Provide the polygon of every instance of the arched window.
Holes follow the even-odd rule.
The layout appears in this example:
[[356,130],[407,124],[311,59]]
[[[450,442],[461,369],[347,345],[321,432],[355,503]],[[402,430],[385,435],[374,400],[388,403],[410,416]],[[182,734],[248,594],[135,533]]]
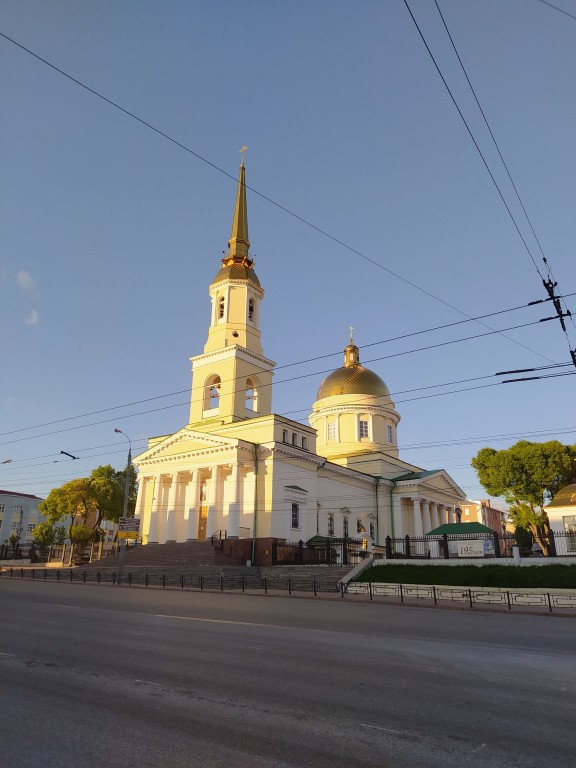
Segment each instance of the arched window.
[[224,317],[225,303],[225,297],[223,296],[219,296],[218,301],[218,319],[223,319]]
[[251,378],[246,379],[246,389],[245,406],[247,410],[257,411],[258,407],[257,396],[257,391],[256,382]]
[[219,408],[220,392],[221,378],[217,375],[212,375],[207,380],[205,385],[204,400],[204,410],[215,410]]
[[254,299],[250,297],[248,305],[248,318],[250,322],[254,322],[255,304]]

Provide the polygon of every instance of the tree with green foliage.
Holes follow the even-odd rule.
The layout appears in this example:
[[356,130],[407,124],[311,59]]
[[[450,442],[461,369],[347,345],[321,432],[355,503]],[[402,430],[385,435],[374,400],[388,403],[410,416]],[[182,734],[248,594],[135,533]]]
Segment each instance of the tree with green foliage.
[[[88,527],[91,532],[91,538],[96,540],[103,519],[117,523],[123,511],[126,470],[116,471],[109,465],[97,467],[88,478],[78,478],[52,490],[46,499],[39,505],[39,509],[46,518],[48,523],[53,526],[62,521],[68,521],[67,536],[73,541],[75,527]],[[129,493],[128,516],[134,513],[137,491],[136,472],[131,466]]]
[[11,547],[12,547],[13,557],[15,560],[18,556],[20,536],[16,532],[10,535],[8,540]]
[[66,537],[66,531],[64,527],[55,525],[47,521],[38,524],[32,532],[32,536],[34,543],[39,549],[43,553],[51,546],[59,544],[63,544]]
[[483,448],[472,460],[472,466],[476,469],[480,483],[491,496],[502,496],[510,506],[509,513],[515,525],[530,531],[535,541],[539,543],[545,553],[548,553],[549,520],[545,510],[545,504],[564,486],[576,481],[576,446],[564,445],[557,441],[551,441],[543,443],[532,443],[528,441],[520,441],[510,448],[498,451],[492,448]]

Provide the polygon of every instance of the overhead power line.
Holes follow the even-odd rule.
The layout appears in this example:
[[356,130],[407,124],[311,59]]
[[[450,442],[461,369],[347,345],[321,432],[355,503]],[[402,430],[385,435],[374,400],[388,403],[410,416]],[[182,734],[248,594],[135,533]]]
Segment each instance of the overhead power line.
[[[487,331],[487,332],[463,338],[439,343],[401,352],[395,353],[365,361],[369,363],[443,347],[453,344],[485,337],[499,333],[499,331]],[[40,434],[26,436],[6,441],[0,443],[1,446],[52,435],[99,425],[117,420],[117,416],[88,424],[72,426]],[[320,375],[331,372],[331,368],[323,371],[317,371],[292,377],[275,382],[275,385]],[[186,403],[174,404],[176,405],[165,406],[136,413],[122,415],[122,419],[131,418],[137,416],[169,409]],[[516,330],[539,324],[542,320],[512,326],[503,330],[507,331]],[[492,385],[484,385],[487,387]]]
[[553,4],[547,0],[538,0],[543,4],[553,9],[558,12],[567,16],[575,20],[576,20],[576,15],[573,14]]
[[[236,177],[189,147],[155,126],[58,67],[5,33],[0,32],[0,36],[72,82],[173,144],[228,178],[236,182]],[[467,313],[406,278],[338,238],[256,189],[245,184],[246,188],[264,200],[305,225],[363,259],[415,289],[464,316],[470,318]],[[498,332],[511,342],[550,362],[554,362],[545,355],[507,336],[502,332]],[[480,322],[484,326],[490,328],[487,324]]]
[[435,0],[435,4],[458,61],[484,121],[502,163],[504,167],[517,199],[521,207],[540,252],[547,272],[546,280],[538,270],[544,286],[555,308],[562,329],[566,337],[574,366],[576,367],[576,351],[572,347],[563,317],[568,317],[576,330],[576,325],[568,308],[562,309],[560,297],[554,294],[558,284],[554,277],[549,261],[546,256],[518,190],[492,130],[472,84],[439,5],[438,0]]
[[502,191],[453,93],[437,62],[435,57],[410,7],[408,0],[404,0],[405,5],[425,47],[475,147],[512,222],[543,284],[554,304],[563,330],[568,340],[571,357],[576,368],[576,351],[572,349],[563,318],[570,315],[570,311],[563,313],[554,293],[557,283],[552,279],[548,264],[525,208],[510,174],[501,152],[468,76],[438,4],[435,0],[436,6],[464,74],[502,161],[533,234],[541,250],[544,262],[549,273],[546,278],[542,273]]
[[[113,411],[186,393],[190,393],[190,388],[153,396],[130,402],[46,422],[0,433],[0,437],[11,435],[33,430]],[[468,323],[473,321],[516,311],[548,302],[551,299],[538,299],[525,304],[489,313],[479,316],[436,326],[372,342],[362,345],[362,349],[402,340]],[[301,365],[343,354],[341,349],[336,352],[332,352],[277,366],[272,370],[276,371]],[[575,296],[576,292],[565,294],[564,298]],[[178,407],[183,403],[179,403],[167,408]],[[322,375],[322,371],[308,375]],[[375,360],[386,359],[384,358],[376,358]]]

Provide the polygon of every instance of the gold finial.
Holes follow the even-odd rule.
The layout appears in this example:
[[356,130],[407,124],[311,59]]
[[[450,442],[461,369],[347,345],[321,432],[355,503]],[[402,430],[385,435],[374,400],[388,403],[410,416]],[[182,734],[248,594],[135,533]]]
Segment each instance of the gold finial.
[[247,149],[248,151],[248,147],[244,145],[239,151],[241,154],[241,162],[243,166],[244,164],[244,154]]
[[350,340],[350,344],[354,343],[353,342],[353,326],[350,326],[349,328]]

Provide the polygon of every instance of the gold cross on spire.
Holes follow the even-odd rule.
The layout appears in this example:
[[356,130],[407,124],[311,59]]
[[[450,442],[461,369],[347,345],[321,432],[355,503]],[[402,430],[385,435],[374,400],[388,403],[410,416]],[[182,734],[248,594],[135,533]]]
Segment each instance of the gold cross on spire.
[[243,166],[244,164],[244,154],[248,147],[244,145],[239,151],[241,154],[241,162]]
[[349,326],[350,340],[351,345],[353,342],[353,326]]

